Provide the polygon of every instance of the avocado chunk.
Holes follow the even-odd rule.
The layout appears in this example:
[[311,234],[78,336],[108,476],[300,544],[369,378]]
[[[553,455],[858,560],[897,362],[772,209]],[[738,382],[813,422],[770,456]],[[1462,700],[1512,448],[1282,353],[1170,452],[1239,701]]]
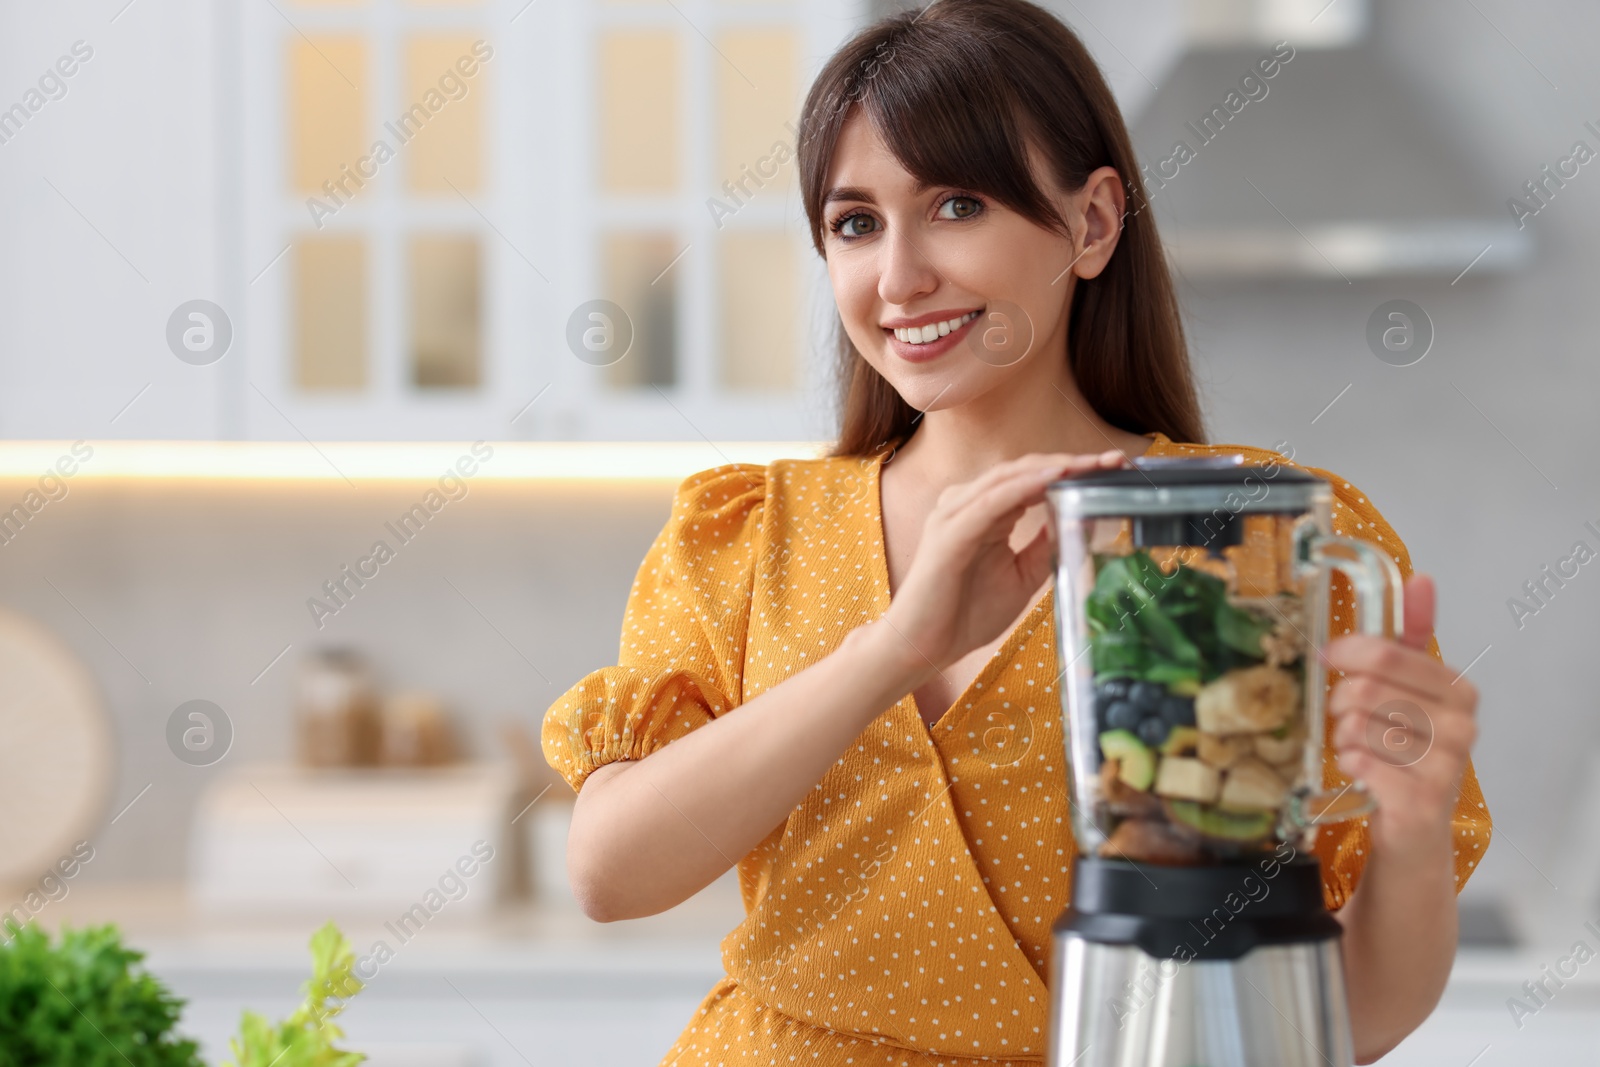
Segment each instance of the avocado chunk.
[[1187,756],[1195,754],[1201,741],[1202,736],[1196,727],[1188,726],[1174,726],[1161,747],[1162,756]]
[[1120,761],[1118,777],[1133,789],[1148,791],[1155,777],[1155,754],[1132,732],[1125,730],[1110,730],[1100,734],[1099,740],[1104,759]]
[[1263,838],[1271,833],[1276,823],[1276,812],[1241,813],[1224,811],[1189,800],[1167,799],[1162,802],[1166,813],[1171,821],[1189,827],[1205,837],[1233,842],[1248,842]]

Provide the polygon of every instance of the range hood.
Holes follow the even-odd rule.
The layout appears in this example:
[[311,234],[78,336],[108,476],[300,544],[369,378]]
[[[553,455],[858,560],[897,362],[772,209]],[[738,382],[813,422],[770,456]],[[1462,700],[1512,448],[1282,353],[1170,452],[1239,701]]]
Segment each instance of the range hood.
[[[1344,47],[1284,34],[1290,42],[1270,79],[1261,77],[1257,63],[1274,55],[1255,26],[1250,42],[1191,37],[1132,122],[1130,131],[1172,265],[1190,280],[1326,279],[1341,284],[1372,277],[1433,276],[1449,281],[1517,268],[1529,259],[1532,244],[1504,208],[1504,189],[1496,193],[1476,178],[1470,157],[1442,137],[1422,101],[1391,73],[1366,32]],[[1240,81],[1253,72],[1256,80],[1244,88]]]
[[[1100,62],[1125,115],[1171,264],[1187,279],[1198,281],[1293,279],[1328,280],[1340,285],[1366,278],[1421,276],[1452,282],[1517,269],[1531,258],[1530,233],[1519,230],[1504,205],[1509,191],[1486,186],[1469,152],[1447,140],[1423,99],[1394,75],[1374,41],[1383,21],[1373,16],[1376,0],[1039,0],[1076,31]],[[1256,65],[1286,39],[1294,53],[1268,80]],[[922,5],[927,0],[867,0],[874,17]],[[1193,157],[1181,164],[1161,167],[1183,141]],[[1248,94],[1239,85],[1252,72],[1260,80]]]

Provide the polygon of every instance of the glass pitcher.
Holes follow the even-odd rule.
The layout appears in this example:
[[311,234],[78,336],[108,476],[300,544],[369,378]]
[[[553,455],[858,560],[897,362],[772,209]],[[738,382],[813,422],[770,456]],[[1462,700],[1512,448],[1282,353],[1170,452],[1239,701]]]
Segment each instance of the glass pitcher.
[[1057,548],[1055,602],[1074,830],[1082,853],[1174,866],[1242,861],[1286,842],[1309,851],[1318,825],[1371,812],[1374,802],[1359,781],[1334,791],[1323,786],[1325,667],[1319,653],[1327,638],[1332,573],[1343,572],[1356,592],[1356,630],[1392,638],[1403,631],[1402,577],[1392,558],[1365,542],[1332,534],[1332,486],[1320,477],[1278,464],[1250,465],[1238,455],[1202,458],[1156,457],[1135,459],[1132,466],[1053,482],[1046,493]]

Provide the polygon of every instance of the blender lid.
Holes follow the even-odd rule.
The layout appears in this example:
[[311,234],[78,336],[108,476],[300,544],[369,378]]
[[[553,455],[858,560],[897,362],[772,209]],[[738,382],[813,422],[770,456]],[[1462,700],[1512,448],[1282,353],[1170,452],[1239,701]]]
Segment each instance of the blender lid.
[[1191,515],[1223,510],[1231,514],[1300,514],[1319,504],[1331,503],[1332,489],[1326,480],[1283,463],[1264,465],[1245,463],[1243,454],[1207,457],[1140,457],[1132,460],[1132,467],[1077,475],[1051,483],[1046,493],[1062,513],[1083,517],[1145,515]]

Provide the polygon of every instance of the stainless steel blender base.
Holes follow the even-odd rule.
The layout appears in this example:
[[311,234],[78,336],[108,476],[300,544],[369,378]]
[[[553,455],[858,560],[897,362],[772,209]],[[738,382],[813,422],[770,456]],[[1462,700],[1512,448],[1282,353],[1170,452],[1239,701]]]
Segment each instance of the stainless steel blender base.
[[1094,943],[1068,932],[1056,931],[1051,988],[1055,997],[1048,1067],[1351,1067],[1353,1056],[1340,948],[1338,939],[1260,946],[1233,960],[1158,960],[1135,946]]

